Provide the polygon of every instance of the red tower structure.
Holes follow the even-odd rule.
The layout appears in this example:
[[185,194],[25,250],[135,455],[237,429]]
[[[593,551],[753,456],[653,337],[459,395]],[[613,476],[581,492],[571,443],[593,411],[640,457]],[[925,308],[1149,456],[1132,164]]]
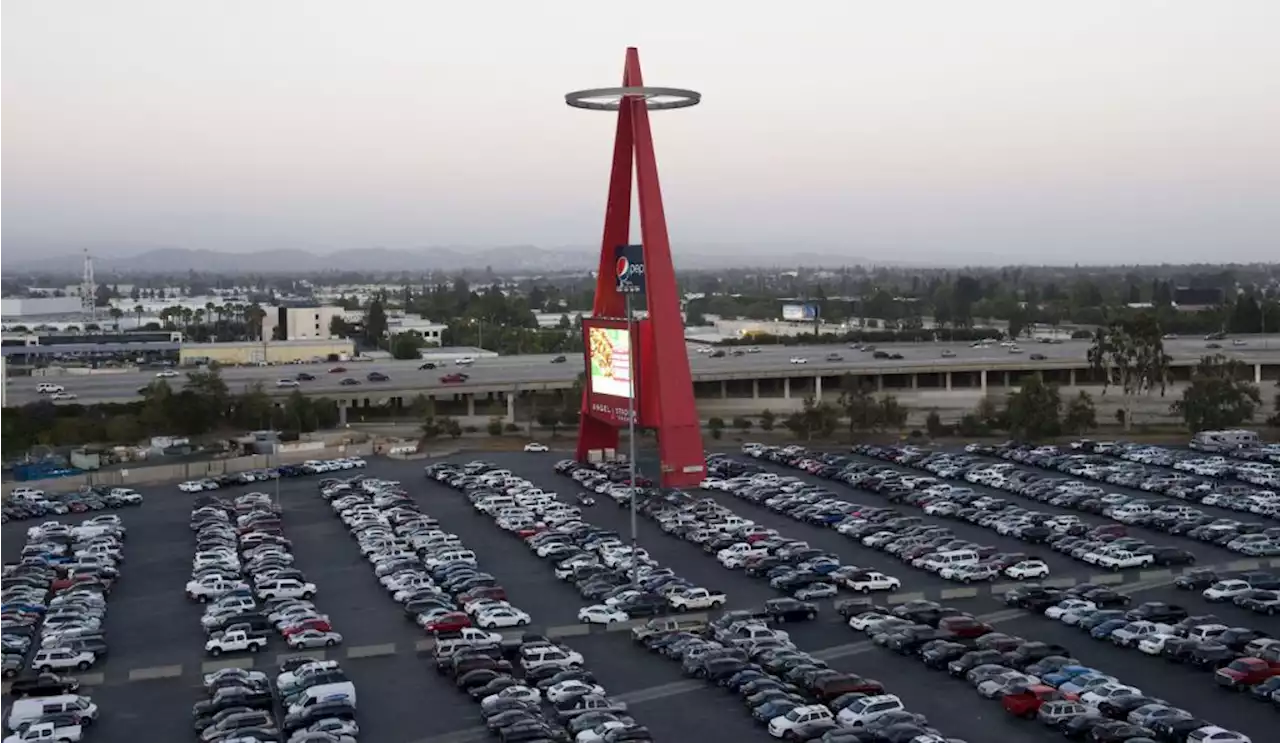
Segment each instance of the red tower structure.
[[[688,107],[700,102],[700,95],[685,89],[644,87],[637,49],[628,47],[621,87],[568,93],[565,101],[573,107],[617,112],[616,134],[592,319],[584,320],[586,374],[576,455],[583,462],[590,451],[618,448],[620,427],[632,424],[657,432],[661,485],[668,488],[695,485],[705,477],[705,462],[699,417],[695,405],[689,361],[649,119],[649,111]],[[633,309],[624,291],[627,275],[641,274],[644,295],[637,309],[647,310],[647,316],[633,322],[627,310]],[[640,246],[630,246],[633,167],[640,215]]]

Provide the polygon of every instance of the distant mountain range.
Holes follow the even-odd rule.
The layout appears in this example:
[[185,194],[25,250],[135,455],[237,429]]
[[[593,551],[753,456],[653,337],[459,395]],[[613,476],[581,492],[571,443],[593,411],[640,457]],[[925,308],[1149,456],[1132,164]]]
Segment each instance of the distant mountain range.
[[[598,252],[587,247],[545,248],[530,245],[483,248],[445,247],[411,250],[377,248],[355,249],[319,254],[297,249],[284,249],[239,253],[177,248],[157,248],[124,255],[93,254],[96,275],[176,274],[192,271],[219,274],[266,274],[287,273],[301,275],[332,271],[375,273],[482,270],[488,267],[501,274],[586,270],[595,268]],[[751,267],[832,267],[867,264],[866,258],[831,253],[799,252],[784,246],[735,247],[731,246],[701,246],[674,250],[677,268],[685,270]],[[11,256],[5,260],[5,273],[81,274],[84,256],[80,252],[38,257]]]

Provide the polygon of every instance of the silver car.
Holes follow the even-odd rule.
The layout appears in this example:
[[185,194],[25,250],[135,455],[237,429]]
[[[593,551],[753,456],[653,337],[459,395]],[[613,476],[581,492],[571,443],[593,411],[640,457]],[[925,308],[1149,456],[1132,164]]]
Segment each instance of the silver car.
[[304,649],[335,646],[341,643],[344,638],[337,632],[309,629],[301,631],[289,636],[288,645],[294,649]]
[[1056,727],[1061,723],[1066,720],[1081,716],[1095,716],[1099,714],[1091,708],[1078,702],[1062,700],[1063,701],[1049,701],[1042,704],[1037,714],[1037,719],[1047,726]]

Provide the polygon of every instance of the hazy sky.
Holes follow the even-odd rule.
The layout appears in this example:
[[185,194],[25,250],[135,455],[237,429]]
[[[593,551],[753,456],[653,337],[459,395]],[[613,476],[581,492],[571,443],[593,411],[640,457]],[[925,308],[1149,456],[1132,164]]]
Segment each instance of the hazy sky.
[[1201,260],[1280,260],[1280,0],[990,0],[769,2],[489,2],[285,0],[4,0],[3,7],[3,246],[8,256],[90,247],[106,253],[161,245],[233,251],[504,244],[587,245],[599,240],[613,129],[611,116],[566,108],[565,91],[619,84],[625,46],[638,45],[648,84],[697,88],[705,97],[697,109],[652,115],[672,243],[777,244],[903,261],[1170,262]]

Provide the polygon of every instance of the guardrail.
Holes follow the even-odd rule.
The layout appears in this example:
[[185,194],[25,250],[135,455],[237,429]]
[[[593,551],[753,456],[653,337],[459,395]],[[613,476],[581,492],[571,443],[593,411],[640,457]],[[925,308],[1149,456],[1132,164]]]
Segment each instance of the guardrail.
[[33,488],[52,493],[75,491],[86,486],[119,487],[183,481],[270,467],[278,465],[299,463],[307,460],[372,455],[374,446],[370,443],[361,443],[301,451],[283,451],[278,455],[261,455],[175,464],[163,464],[107,470],[66,477],[3,484],[3,492],[7,496],[11,490],[18,487]]

